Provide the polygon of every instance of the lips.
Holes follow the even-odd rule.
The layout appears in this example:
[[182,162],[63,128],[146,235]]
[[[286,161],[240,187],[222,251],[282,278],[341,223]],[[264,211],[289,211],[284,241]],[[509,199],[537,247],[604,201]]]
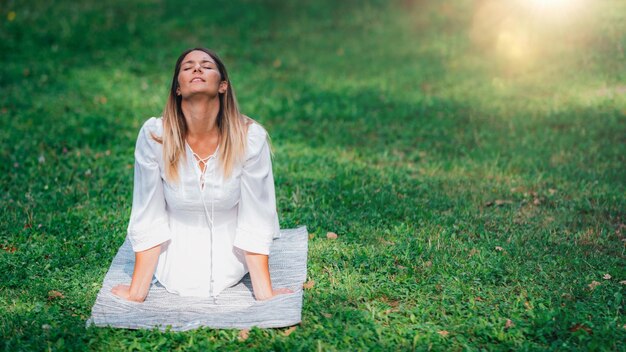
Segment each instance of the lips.
[[199,77],[196,77],[194,78],[189,82],[205,82],[205,80]]

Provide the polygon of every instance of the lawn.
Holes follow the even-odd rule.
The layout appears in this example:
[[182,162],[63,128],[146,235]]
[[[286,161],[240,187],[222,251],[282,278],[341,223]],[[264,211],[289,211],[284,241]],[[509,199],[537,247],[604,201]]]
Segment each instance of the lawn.
[[[197,1],[53,1],[0,2],[0,294],[0,346],[6,350],[302,350],[626,350],[626,3],[618,0],[386,1]],[[84,327],[109,264],[125,237],[131,207],[134,145],[140,127],[147,118],[161,115],[176,58],[185,48],[198,46],[214,48],[226,62],[242,112],[264,124],[272,138],[277,202],[282,229],[306,225],[310,233],[308,275],[312,287],[305,289],[302,323],[294,329],[252,329],[245,340],[238,330],[201,329],[183,333]],[[336,232],[337,239],[327,239],[326,232]]]

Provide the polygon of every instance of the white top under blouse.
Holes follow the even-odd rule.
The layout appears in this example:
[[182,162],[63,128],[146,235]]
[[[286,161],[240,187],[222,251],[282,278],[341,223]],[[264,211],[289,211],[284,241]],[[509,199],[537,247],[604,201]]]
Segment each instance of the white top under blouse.
[[189,145],[185,143],[187,161],[182,160],[179,169],[180,182],[176,184],[166,180],[162,152],[162,145],[151,138],[150,132],[161,137],[163,128],[162,118],[152,117],[143,124],[138,136],[135,151],[135,166],[132,208],[127,234],[135,253],[163,243],[155,273],[156,279],[170,292],[185,296],[215,297],[224,289],[238,283],[247,272],[243,250],[268,255],[273,238],[278,237],[280,230],[276,208],[275,191],[267,132],[259,125],[253,122],[248,129],[244,163],[235,166],[229,179],[224,179],[218,167],[218,150],[207,160],[203,174]]

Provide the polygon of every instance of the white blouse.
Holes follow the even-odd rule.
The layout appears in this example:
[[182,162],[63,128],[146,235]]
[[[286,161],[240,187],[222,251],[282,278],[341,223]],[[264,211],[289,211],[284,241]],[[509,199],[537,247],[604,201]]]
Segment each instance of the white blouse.
[[253,123],[248,127],[245,163],[236,165],[229,179],[224,179],[218,165],[218,150],[208,159],[203,174],[189,145],[185,142],[186,158],[179,166],[179,184],[168,182],[165,177],[162,145],[151,138],[150,132],[161,137],[163,128],[162,118],[152,117],[145,122],[138,135],[135,151],[134,188],[131,214],[127,232],[128,238],[135,252],[142,251],[163,243],[154,277],[170,292],[185,296],[215,297],[224,289],[238,283],[248,271],[243,251],[268,254],[273,238],[278,237],[280,230],[276,208],[275,191],[267,133],[260,125]]

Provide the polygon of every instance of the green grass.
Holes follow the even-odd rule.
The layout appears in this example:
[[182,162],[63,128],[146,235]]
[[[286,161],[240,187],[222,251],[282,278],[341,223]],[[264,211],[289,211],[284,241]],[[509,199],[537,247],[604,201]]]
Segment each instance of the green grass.
[[[124,1],[8,1],[0,4],[0,186],[0,345],[6,350],[168,350],[203,349],[315,350],[626,350],[624,298],[626,274],[626,144],[626,6],[619,0],[587,2],[583,11],[560,20],[515,9],[504,9],[519,27],[497,30],[473,19],[479,2],[387,1],[191,1],[185,2],[145,0],[128,4]],[[306,225],[311,233],[308,276],[316,285],[305,292],[302,324],[289,335],[282,329],[251,329],[248,340],[238,341],[238,331],[202,329],[184,333],[84,328],[107,268],[123,241],[131,206],[133,149],[139,127],[149,116],[160,116],[177,54],[193,45],[214,48],[226,62],[243,112],[266,125],[275,146],[274,173],[282,229]],[[519,29],[528,35],[524,57],[512,55],[500,31]],[[338,240],[326,240],[326,231],[337,232]],[[49,298],[50,290],[60,291],[62,298]]]

